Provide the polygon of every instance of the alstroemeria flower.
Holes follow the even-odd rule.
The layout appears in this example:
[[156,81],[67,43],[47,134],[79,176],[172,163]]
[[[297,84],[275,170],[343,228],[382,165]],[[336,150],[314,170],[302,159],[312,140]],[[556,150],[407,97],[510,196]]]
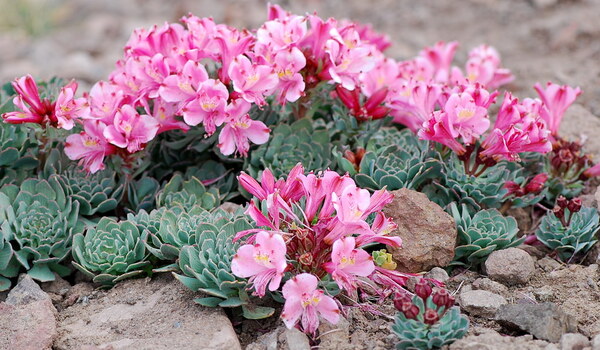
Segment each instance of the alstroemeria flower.
[[278,92],[277,97],[278,102],[283,105],[286,101],[293,102],[299,99],[303,94],[305,87],[305,83],[300,71],[306,64],[306,58],[298,48],[293,47],[291,48],[282,50],[277,53],[274,58],[275,68],[279,81],[277,88]]
[[301,320],[302,329],[305,333],[312,334],[317,330],[319,323],[319,314],[325,319],[333,324],[337,324],[340,317],[340,311],[334,299],[326,295],[323,290],[317,289],[318,281],[315,276],[307,273],[301,273],[287,281],[282,288],[283,297],[286,299],[281,317],[289,330],[296,325],[299,320]]
[[105,157],[115,152],[117,149],[106,140],[103,133],[106,127],[104,123],[98,120],[85,120],[83,123],[84,131],[78,134],[69,135],[66,139],[64,151],[67,156],[72,160],[80,160],[79,164],[84,166],[87,171],[94,173],[105,168],[103,161]]
[[170,130],[178,130],[188,131],[190,128],[190,126],[184,122],[176,118],[179,108],[177,103],[171,103],[167,102],[162,99],[155,99],[153,109],[151,114],[154,119],[158,122],[160,126],[157,134]]
[[93,85],[88,96],[88,100],[90,107],[90,119],[97,119],[102,121],[105,123],[111,123],[118,108],[125,103],[125,99],[124,94],[120,87],[111,82],[100,81]]
[[454,137],[461,136],[464,144],[471,144],[489,128],[490,122],[487,116],[487,109],[476,104],[472,96],[469,93],[451,94],[444,107],[451,129],[456,132],[452,133]]
[[264,95],[276,87],[279,81],[276,74],[273,71],[272,67],[265,65],[259,65],[251,63],[249,59],[244,55],[240,55],[234,58],[229,68],[228,74],[233,83],[234,90],[239,93],[244,100],[261,105],[265,105]]
[[196,97],[198,88],[200,84],[208,79],[208,74],[202,64],[190,60],[185,64],[180,72],[174,75],[171,75],[165,78],[158,91],[161,98],[168,102],[184,102],[189,101]]
[[495,48],[487,45],[481,45],[469,51],[469,57],[466,64],[466,78],[463,74],[457,67],[453,67],[452,72],[451,81],[464,84],[478,83],[489,89],[495,89],[514,80],[514,77],[508,69],[500,67],[500,56]]
[[448,120],[446,113],[441,111],[436,111],[432,113],[432,117],[427,121],[423,123],[422,127],[418,132],[418,134],[421,139],[433,141],[443,144],[451,149],[459,155],[463,154],[466,150],[462,144],[456,140],[457,135]]
[[183,119],[188,125],[195,126],[202,122],[206,132],[210,135],[216,131],[216,127],[221,125],[225,118],[225,110],[229,93],[226,86],[218,80],[208,79],[200,84],[196,97],[187,103],[182,109]]
[[274,291],[279,288],[283,275],[287,265],[286,256],[286,246],[282,236],[275,233],[268,233],[264,231],[259,231],[256,235],[255,244],[247,244],[240,247],[233,258],[231,265],[232,272],[237,276],[244,278],[250,277],[250,281],[253,285],[257,295],[263,298],[268,284],[269,290]]
[[112,125],[107,126],[103,133],[105,138],[112,144],[121,148],[126,148],[128,152],[133,153],[142,149],[142,145],[148,142],[154,138],[158,130],[160,125],[155,119],[148,115],[141,115],[130,105],[123,105],[116,113]]
[[74,98],[78,85],[74,80],[62,88],[57,98],[55,105],[55,115],[57,122],[57,127],[69,130],[73,128],[75,120],[83,119],[89,115],[89,106],[86,98]]
[[419,55],[429,61],[435,70],[434,81],[440,83],[447,83],[450,76],[450,70],[453,58],[458,47],[458,42],[455,41],[447,43],[440,41],[433,46],[424,48]]
[[324,269],[331,274],[333,278],[339,286],[349,292],[356,290],[356,278],[353,276],[360,276],[365,277],[369,275],[374,271],[375,267],[372,256],[362,249],[357,249],[354,237],[345,237],[336,240],[333,244],[330,262],[324,264]]
[[261,144],[266,143],[269,137],[270,129],[262,122],[251,119],[248,114],[251,104],[241,99],[237,99],[230,103],[226,108],[227,116],[226,124],[220,132],[218,142],[218,146],[221,152],[225,155],[231,155],[237,150],[243,156],[247,155],[250,146],[248,139],[256,144]]
[[548,82],[545,89],[538,83],[533,86],[539,95],[543,103],[543,107],[540,111],[540,115],[546,122],[549,129],[553,134],[557,133],[562,119],[566,110],[582,92],[579,87],[574,88],[567,85],[560,86],[560,85]]

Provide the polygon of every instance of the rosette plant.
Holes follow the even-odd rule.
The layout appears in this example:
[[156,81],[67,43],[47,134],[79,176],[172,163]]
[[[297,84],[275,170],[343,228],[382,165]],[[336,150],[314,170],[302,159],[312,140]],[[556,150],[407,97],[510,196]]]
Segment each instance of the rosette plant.
[[[201,224],[206,223],[210,223],[219,227],[241,215],[241,212],[231,214],[221,209],[214,209],[209,211],[197,205],[186,211],[183,207],[177,206],[168,209],[164,207],[160,215],[160,219],[157,230],[153,229],[149,229],[149,237],[146,243],[147,250],[159,259],[165,261],[170,261],[175,262],[179,256],[180,250],[183,246],[196,244],[196,237],[200,232]],[[168,268],[174,267],[169,265]]]
[[394,304],[399,311],[396,315],[392,330],[399,339],[395,349],[406,350],[421,350],[438,349],[455,341],[465,336],[468,330],[469,324],[468,318],[461,314],[459,307],[454,306],[454,298],[444,289],[438,289],[434,293],[426,281],[422,280],[416,286],[415,295],[411,299],[407,294],[395,295]]
[[[343,170],[349,172],[360,186],[373,190],[385,188],[389,190],[395,190],[401,188],[420,189],[423,184],[430,179],[440,177],[442,165],[435,152],[430,149],[429,142],[420,140],[408,129],[400,131],[394,128],[386,128],[373,135],[367,146],[366,150],[359,161],[353,152],[346,152],[343,160],[339,160],[340,166]],[[358,166],[355,165],[358,160]]]
[[238,217],[227,215],[223,212],[216,212],[211,214],[211,218],[197,227],[193,244],[181,247],[178,264],[182,274],[175,274],[176,278],[186,286],[194,291],[201,291],[209,296],[193,300],[202,305],[212,307],[241,307],[244,317],[251,319],[258,319],[271,316],[274,312],[274,308],[255,306],[247,293],[248,281],[244,278],[240,278],[232,273],[231,259],[233,259],[241,243],[240,241],[234,242],[233,239],[237,232],[247,230],[253,227],[244,217]]
[[535,234],[538,240],[546,246],[556,252],[559,258],[564,261],[569,261],[577,254],[587,252],[598,240],[597,233],[600,228],[598,211],[594,208],[582,208],[581,200],[577,198],[569,200],[563,197],[558,197],[556,207],[543,218]]
[[62,276],[69,274],[71,270],[60,263],[70,255],[73,235],[83,229],[83,224],[78,221],[79,203],[71,199],[69,187],[61,176],[51,175],[48,180],[36,179],[25,180],[20,187],[13,185],[5,185],[0,190],[0,218],[3,241],[2,262],[0,266],[6,270],[0,270],[0,275],[7,277],[14,277],[14,262],[18,263],[31,277],[40,281],[51,281],[55,279],[54,272]]
[[148,255],[145,248],[146,232],[141,232],[132,221],[120,221],[107,217],[102,217],[95,227],[89,227],[84,234],[80,233],[76,234],[73,239],[73,265],[79,270],[91,278],[93,282],[109,287],[122,280],[145,273],[150,264],[147,259]]
[[458,240],[454,259],[452,265],[468,265],[472,266],[477,265],[487,258],[487,256],[494,251],[516,246],[523,242],[525,238],[518,238],[517,234],[519,230],[515,218],[508,216],[503,216],[497,209],[490,209],[482,210],[473,215],[470,214],[467,207],[463,204],[460,208],[454,203],[452,203],[450,209],[456,224],[458,233]]
[[296,164],[301,163],[306,169],[317,171],[324,170],[333,166],[332,146],[328,131],[323,128],[318,128],[314,126],[315,123],[309,118],[303,118],[291,124],[280,124],[273,130],[273,134],[270,140],[266,143],[260,146],[251,153],[247,160],[246,170],[251,176],[258,177],[264,169],[269,169],[276,178],[288,173]]
[[165,185],[158,193],[156,199],[156,203],[158,207],[170,207],[178,205],[190,210],[194,206],[198,205],[206,209],[211,209],[220,205],[220,197],[217,189],[213,187],[207,189],[198,178],[192,177],[186,181],[181,174],[177,173]]
[[105,213],[115,209],[118,205],[124,192],[124,184],[116,179],[117,175],[115,171],[111,169],[105,169],[92,174],[78,167],[66,158],[62,156],[58,149],[53,149],[46,159],[42,175],[47,177],[53,174],[58,174],[63,178],[70,189],[71,197],[80,204],[80,215],[89,216],[99,213]]

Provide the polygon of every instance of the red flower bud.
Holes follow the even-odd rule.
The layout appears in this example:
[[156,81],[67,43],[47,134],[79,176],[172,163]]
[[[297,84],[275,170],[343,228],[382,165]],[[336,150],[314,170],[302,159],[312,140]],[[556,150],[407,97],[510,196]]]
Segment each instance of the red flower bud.
[[569,201],[563,196],[562,195],[557,198],[556,205],[563,209],[567,207]]
[[582,206],[582,202],[580,198],[572,198],[574,199],[570,200],[567,206],[568,210],[572,213],[579,212]]
[[556,218],[561,219],[564,217],[564,209],[558,206],[557,206],[553,208],[552,211]]
[[507,181],[504,186],[508,191],[508,194],[517,194],[517,197],[520,190],[521,192],[521,186],[516,183],[517,182],[511,181]]
[[450,297],[451,297],[447,290],[445,289],[440,289],[433,293],[432,299],[433,303],[439,307],[446,306],[448,303]]
[[543,188],[548,178],[548,174],[542,173],[537,175],[525,186],[525,193],[529,194],[530,193],[538,194]]
[[401,311],[407,319],[416,319],[420,312],[419,308],[415,305],[411,303],[404,303]]
[[424,322],[427,324],[432,325],[436,323],[439,319],[439,316],[436,310],[428,308],[425,312],[424,315]]
[[432,288],[429,283],[425,279],[421,279],[415,286],[415,294],[424,300],[425,300],[430,296],[432,292]]
[[397,310],[402,311],[404,303],[407,303],[412,304],[411,299],[407,293],[395,293],[393,300],[394,305]]

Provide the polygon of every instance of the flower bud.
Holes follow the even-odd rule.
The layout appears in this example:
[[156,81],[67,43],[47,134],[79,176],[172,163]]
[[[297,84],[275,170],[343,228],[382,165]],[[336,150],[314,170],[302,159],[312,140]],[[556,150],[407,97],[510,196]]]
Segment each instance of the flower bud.
[[432,300],[435,305],[439,307],[446,306],[448,302],[450,295],[446,289],[440,289],[433,293]]
[[425,279],[421,279],[415,286],[415,294],[421,298],[421,299],[425,300],[430,296],[432,292],[432,288],[429,283]]
[[436,310],[428,308],[425,312],[424,315],[424,322],[427,324],[432,325],[436,323],[439,319],[439,316]]
[[411,299],[408,294],[404,293],[395,293],[393,300],[394,306],[397,310],[402,311],[403,309],[403,305],[404,303],[408,303],[412,304]]
[[576,212],[580,211],[580,210],[582,206],[582,202],[580,198],[572,198],[574,199],[570,200],[567,206],[568,210],[572,213],[576,213]]
[[542,173],[537,175],[525,186],[525,193],[529,194],[530,193],[538,194],[543,188],[547,179],[548,179],[548,175],[546,173]]
[[521,186],[516,183],[517,182],[511,181],[507,181],[504,186],[508,191],[508,194],[515,194],[518,196],[519,191],[521,191]]
[[574,158],[573,154],[570,150],[566,149],[561,149],[558,154],[559,157],[561,162],[564,163],[569,164],[573,162]]
[[411,303],[404,303],[401,311],[407,319],[416,319],[420,312],[419,308],[415,305]]
[[558,206],[555,206],[552,211],[556,218],[561,219],[564,217],[564,209]]
[[557,198],[556,205],[563,209],[567,207],[569,201],[563,196],[562,195]]

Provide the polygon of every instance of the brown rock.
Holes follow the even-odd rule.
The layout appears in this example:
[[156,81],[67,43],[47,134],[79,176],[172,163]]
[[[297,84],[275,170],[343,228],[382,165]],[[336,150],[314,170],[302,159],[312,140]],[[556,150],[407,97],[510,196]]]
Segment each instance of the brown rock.
[[485,262],[485,269],[490,279],[509,285],[514,284],[523,284],[528,282],[535,270],[535,264],[533,258],[526,252],[517,248],[509,248],[501,250],[494,251]]
[[22,305],[13,305],[5,303],[0,303],[0,349],[39,350],[50,350],[57,335],[56,318],[56,310],[49,298],[32,302]]
[[385,215],[393,219],[399,228],[391,234],[402,237],[404,247],[398,248],[388,247],[398,265],[398,270],[405,272],[418,272],[430,270],[434,267],[444,267],[453,259],[457,233],[453,219],[439,206],[429,200],[425,194],[406,189],[400,189],[392,192],[394,196],[394,200],[384,208]]

